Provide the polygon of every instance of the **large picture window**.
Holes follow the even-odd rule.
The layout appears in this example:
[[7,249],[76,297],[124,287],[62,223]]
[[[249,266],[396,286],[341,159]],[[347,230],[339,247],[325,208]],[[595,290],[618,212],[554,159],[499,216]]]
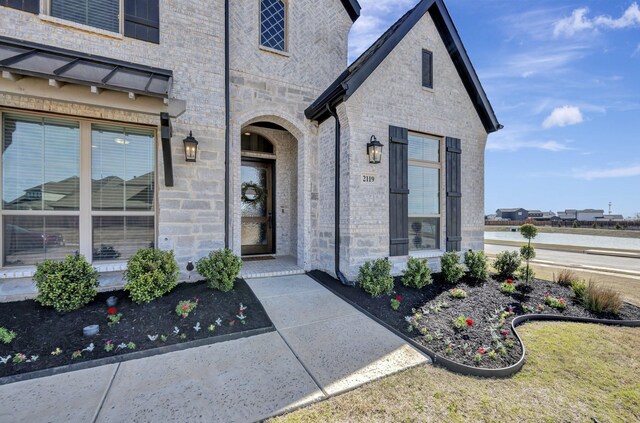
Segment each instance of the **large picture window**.
[[286,6],[284,0],[261,0],[260,23],[260,32],[261,36],[260,41],[261,45],[275,50],[286,51]]
[[430,250],[440,249],[440,217],[441,209],[440,205],[441,189],[441,139],[417,133],[409,133],[408,140],[408,152],[409,164],[408,168],[409,198],[409,251]]
[[61,259],[68,254],[81,253],[94,262],[104,260],[125,260],[139,249],[155,245],[155,133],[153,129],[111,126],[89,122],[53,118],[37,115],[3,112],[2,117],[2,210],[2,267],[33,265],[46,259]]

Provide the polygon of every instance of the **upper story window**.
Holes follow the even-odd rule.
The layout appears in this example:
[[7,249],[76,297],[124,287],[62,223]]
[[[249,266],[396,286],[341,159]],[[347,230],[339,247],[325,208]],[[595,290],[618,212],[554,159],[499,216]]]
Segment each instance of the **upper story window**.
[[440,249],[440,231],[441,209],[440,205],[441,191],[441,139],[431,136],[410,132],[408,138],[408,159],[409,209],[409,245],[410,251]]
[[67,20],[116,33],[121,32],[120,21],[120,0],[50,0],[50,15],[54,17]]
[[422,86],[428,88],[433,89],[433,53],[427,50],[422,50]]
[[262,46],[281,51],[286,51],[286,6],[284,0],[261,0],[260,25],[260,42]]

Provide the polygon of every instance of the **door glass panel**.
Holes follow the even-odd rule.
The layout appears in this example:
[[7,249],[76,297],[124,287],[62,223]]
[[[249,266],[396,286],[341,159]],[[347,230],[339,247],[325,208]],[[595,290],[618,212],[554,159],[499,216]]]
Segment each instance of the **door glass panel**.
[[266,191],[267,169],[258,167],[248,166],[242,166],[242,190],[241,203],[242,217],[264,217],[267,213],[267,198]]
[[242,241],[243,245],[260,245],[265,246],[268,244],[267,233],[267,223],[246,222],[242,222]]

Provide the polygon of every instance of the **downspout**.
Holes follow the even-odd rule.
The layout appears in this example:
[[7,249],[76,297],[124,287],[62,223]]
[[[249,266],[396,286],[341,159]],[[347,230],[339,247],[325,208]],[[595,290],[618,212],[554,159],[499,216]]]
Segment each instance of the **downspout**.
[[229,202],[230,194],[230,146],[231,142],[230,131],[230,67],[229,49],[230,47],[229,38],[229,0],[225,0],[225,49],[225,73],[224,77],[225,81],[225,206],[224,229],[224,238],[225,248],[229,248],[230,244],[229,236],[230,216],[230,206]]
[[333,116],[335,120],[335,188],[334,223],[335,245],[335,274],[339,281],[344,285],[352,285],[340,270],[340,195],[340,166],[341,144],[341,126],[339,118],[335,108],[327,104],[326,106],[327,112]]

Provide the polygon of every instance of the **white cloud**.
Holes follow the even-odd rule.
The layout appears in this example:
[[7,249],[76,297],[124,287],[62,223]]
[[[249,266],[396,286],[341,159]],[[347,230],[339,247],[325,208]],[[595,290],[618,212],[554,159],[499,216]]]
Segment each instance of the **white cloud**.
[[579,108],[570,106],[562,106],[564,107],[555,108],[552,112],[544,121],[542,125],[545,128],[557,127],[561,127],[578,124],[583,122],[583,117],[581,112]]
[[588,12],[588,8],[580,8],[574,10],[571,16],[562,19],[556,22],[554,26],[554,36],[557,37],[564,34],[568,36],[571,36],[578,32],[588,29],[592,29],[595,25],[589,19],[585,17]]
[[563,35],[569,37],[581,32],[588,30],[597,31],[598,28],[619,29],[640,26],[640,8],[635,1],[626,10],[621,17],[615,19],[610,16],[604,15],[597,16],[591,19],[587,15],[590,9],[586,8],[580,8],[576,9],[572,12],[571,16],[563,18],[555,22],[553,32],[555,37],[559,37]]
[[608,178],[633,177],[640,176],[640,165],[633,165],[630,166],[606,169],[575,170],[573,171],[573,175],[575,178],[588,180]]
[[360,0],[361,8],[361,17],[356,21],[352,27],[349,38],[349,54],[350,62],[354,60],[363,52],[398,19],[411,7],[415,4],[415,0]]

